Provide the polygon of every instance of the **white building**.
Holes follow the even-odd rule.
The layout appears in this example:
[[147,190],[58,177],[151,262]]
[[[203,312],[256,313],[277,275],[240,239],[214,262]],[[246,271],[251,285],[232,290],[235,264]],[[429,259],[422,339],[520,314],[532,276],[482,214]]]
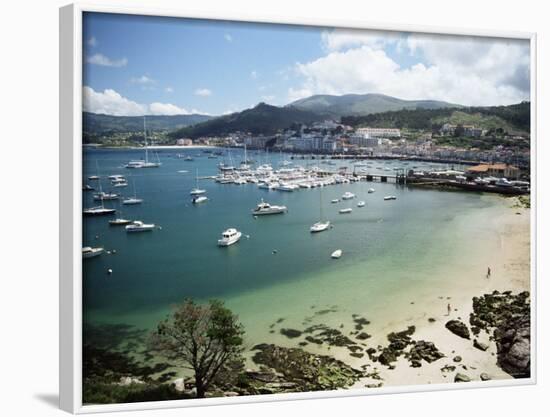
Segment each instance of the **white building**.
[[392,128],[378,128],[366,127],[364,128],[358,128],[356,131],[357,134],[364,135],[368,135],[369,137],[386,138],[400,138],[401,134],[400,129]]

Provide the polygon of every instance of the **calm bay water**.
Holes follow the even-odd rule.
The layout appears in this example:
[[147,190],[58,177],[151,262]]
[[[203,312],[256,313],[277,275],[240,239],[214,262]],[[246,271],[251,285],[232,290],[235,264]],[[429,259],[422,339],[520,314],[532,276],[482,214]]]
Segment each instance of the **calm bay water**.
[[[204,155],[189,161],[176,158],[176,150],[158,152],[163,165],[159,168],[131,170],[122,167],[128,160],[142,158],[143,150],[86,150],[84,154],[84,183],[95,184],[85,179],[91,175],[125,174],[129,181],[129,187],[113,189],[132,196],[134,182],[137,195],[146,201],[140,206],[122,206],[123,217],[157,224],[162,228],[149,233],[127,234],[122,227],[108,226],[108,217],[84,218],[83,245],[104,247],[117,253],[84,261],[84,320],[94,323],[127,323],[146,328],[152,326],[166,314],[172,304],[189,297],[201,300],[221,297],[240,316],[252,341],[267,337],[267,326],[278,317],[287,317],[297,323],[311,310],[311,306],[336,305],[344,311],[373,313],[392,309],[392,304],[422,291],[449,285],[449,276],[440,271],[476,267],[479,250],[490,251],[492,245],[497,245],[489,220],[504,208],[500,197],[477,194],[414,189],[388,184],[362,182],[324,187],[322,193],[324,214],[335,226],[328,232],[309,234],[309,227],[319,219],[320,188],[304,189],[290,193],[258,189],[256,185],[223,185],[210,180],[200,180],[200,187],[207,190],[208,203],[192,206],[189,192],[195,185],[196,169],[200,176],[217,175],[217,164],[223,159],[209,159]],[[287,205],[288,214],[254,218],[250,212],[262,198],[269,203]],[[374,161],[368,172],[394,174],[382,168],[445,167],[435,164]],[[218,248],[216,244],[221,232],[229,227],[235,227],[249,237],[228,248]],[[275,168],[283,156],[249,152],[249,158],[264,164],[268,158]],[[347,190],[359,196],[354,200],[331,205],[330,200],[341,196]],[[93,206],[92,191],[83,195],[83,207]],[[344,256],[336,261],[329,258],[334,249],[343,249]],[[353,207],[353,213],[348,215],[337,214],[342,207]],[[235,162],[242,160],[242,152],[231,150]],[[321,161],[295,161],[295,165],[317,164]],[[397,201],[383,201],[384,195],[397,195]],[[366,200],[365,208],[356,208],[357,200]],[[111,190],[106,179],[102,180],[103,190]],[[199,155],[201,150],[187,150],[186,154]],[[376,193],[366,194],[369,187],[375,188]],[[106,201],[106,206],[120,207],[115,203]],[[350,163],[338,162],[335,167]]]

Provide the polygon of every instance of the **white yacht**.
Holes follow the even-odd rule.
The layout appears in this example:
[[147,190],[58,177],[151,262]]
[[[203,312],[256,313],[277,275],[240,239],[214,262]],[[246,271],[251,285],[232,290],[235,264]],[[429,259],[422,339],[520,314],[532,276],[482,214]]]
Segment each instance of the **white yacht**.
[[337,199],[333,199],[332,201],[331,199],[331,203],[337,203],[341,200]]
[[119,182],[113,183],[113,187],[119,188],[123,187],[127,187],[128,185],[129,184],[125,181],[121,182]]
[[141,221],[135,221],[130,224],[124,227],[127,232],[140,232],[151,231],[155,228],[155,224],[146,224]]
[[329,220],[323,220],[324,216],[323,215],[322,194],[322,188],[319,189],[320,210],[319,221],[310,227],[310,232],[312,233],[316,233],[328,230],[331,224]]
[[101,178],[97,175],[93,175],[89,177],[88,176],[88,180],[98,180]]
[[395,200],[398,198],[395,196],[386,196],[385,195],[384,200],[388,201],[389,200]]
[[127,205],[135,205],[143,203],[143,199],[135,197],[130,197],[123,200],[122,203],[122,204]]
[[276,190],[288,192],[292,192],[300,187],[294,184],[280,183],[279,185],[275,187]]
[[103,206],[97,206],[99,207],[94,207],[85,209],[83,210],[83,214],[88,216],[103,215],[114,214],[116,211],[116,209],[110,208],[106,208]]
[[341,257],[342,255],[342,250],[340,249],[336,250],[331,254],[331,256],[333,259],[337,259]]
[[279,214],[284,213],[287,211],[287,207],[285,206],[272,205],[263,201],[263,198],[261,201],[257,206],[252,212],[253,215],[262,215]]
[[207,201],[208,199],[209,198],[203,195],[197,195],[192,198],[192,203],[195,204],[199,204]]
[[92,258],[100,255],[104,252],[104,248],[100,247],[95,248],[91,247],[83,247],[82,250],[82,255],[84,259]]
[[347,200],[355,198],[355,194],[352,193],[348,191],[349,192],[345,192],[342,196],[342,200]]
[[342,208],[344,209],[340,209],[339,212],[341,214],[348,214],[352,212],[352,208]]
[[312,233],[316,233],[324,231],[328,229],[329,229],[330,225],[331,225],[330,221],[324,221],[326,222],[321,221],[316,223],[310,227],[310,232]]
[[366,203],[364,202],[366,201],[360,201],[357,203],[357,207],[364,207]]
[[198,183],[199,179],[198,178],[198,168],[196,171],[196,187],[191,190],[190,195],[195,196],[203,194],[207,193],[206,192],[206,190],[202,189],[199,188]]
[[368,193],[373,193],[376,191],[372,188],[369,188],[368,191]]
[[133,160],[128,162],[125,167],[131,169],[152,168],[156,168],[162,165],[159,159],[157,153],[157,162],[149,161],[146,125],[146,120],[145,115],[143,119],[144,125],[144,140],[145,156],[145,160]]
[[117,200],[119,197],[119,195],[115,193],[109,193],[101,191],[93,196],[94,200],[99,201]]
[[123,218],[115,218],[117,219],[109,220],[109,225],[114,226],[118,226],[127,225],[133,222],[131,220]]
[[234,228],[229,228],[222,233],[222,238],[218,240],[218,246],[229,246],[239,241],[242,235],[242,233],[236,229]]

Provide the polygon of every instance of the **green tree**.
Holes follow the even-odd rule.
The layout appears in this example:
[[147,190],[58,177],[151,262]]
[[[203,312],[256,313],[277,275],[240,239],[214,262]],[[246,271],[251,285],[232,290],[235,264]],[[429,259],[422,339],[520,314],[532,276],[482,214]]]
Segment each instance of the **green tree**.
[[186,300],[183,304],[179,305],[171,316],[159,323],[157,330],[152,336],[151,341],[152,348],[171,360],[177,361],[194,372],[197,397],[202,398],[225,366],[233,362],[242,360],[244,330],[237,317],[218,300],[211,301],[205,305],[198,304],[191,300]]

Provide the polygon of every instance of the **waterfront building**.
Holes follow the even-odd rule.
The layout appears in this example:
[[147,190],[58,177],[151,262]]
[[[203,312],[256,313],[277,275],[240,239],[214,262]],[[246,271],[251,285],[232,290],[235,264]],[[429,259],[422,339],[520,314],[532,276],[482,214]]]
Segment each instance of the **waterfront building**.
[[356,131],[357,134],[364,135],[368,135],[369,137],[386,138],[401,138],[401,133],[400,129],[394,128],[381,128],[365,127],[363,128],[358,128]]
[[482,164],[468,168],[467,174],[482,176],[489,176],[511,178],[516,178],[519,174],[520,169],[514,166],[502,163],[498,163],[494,164]]

